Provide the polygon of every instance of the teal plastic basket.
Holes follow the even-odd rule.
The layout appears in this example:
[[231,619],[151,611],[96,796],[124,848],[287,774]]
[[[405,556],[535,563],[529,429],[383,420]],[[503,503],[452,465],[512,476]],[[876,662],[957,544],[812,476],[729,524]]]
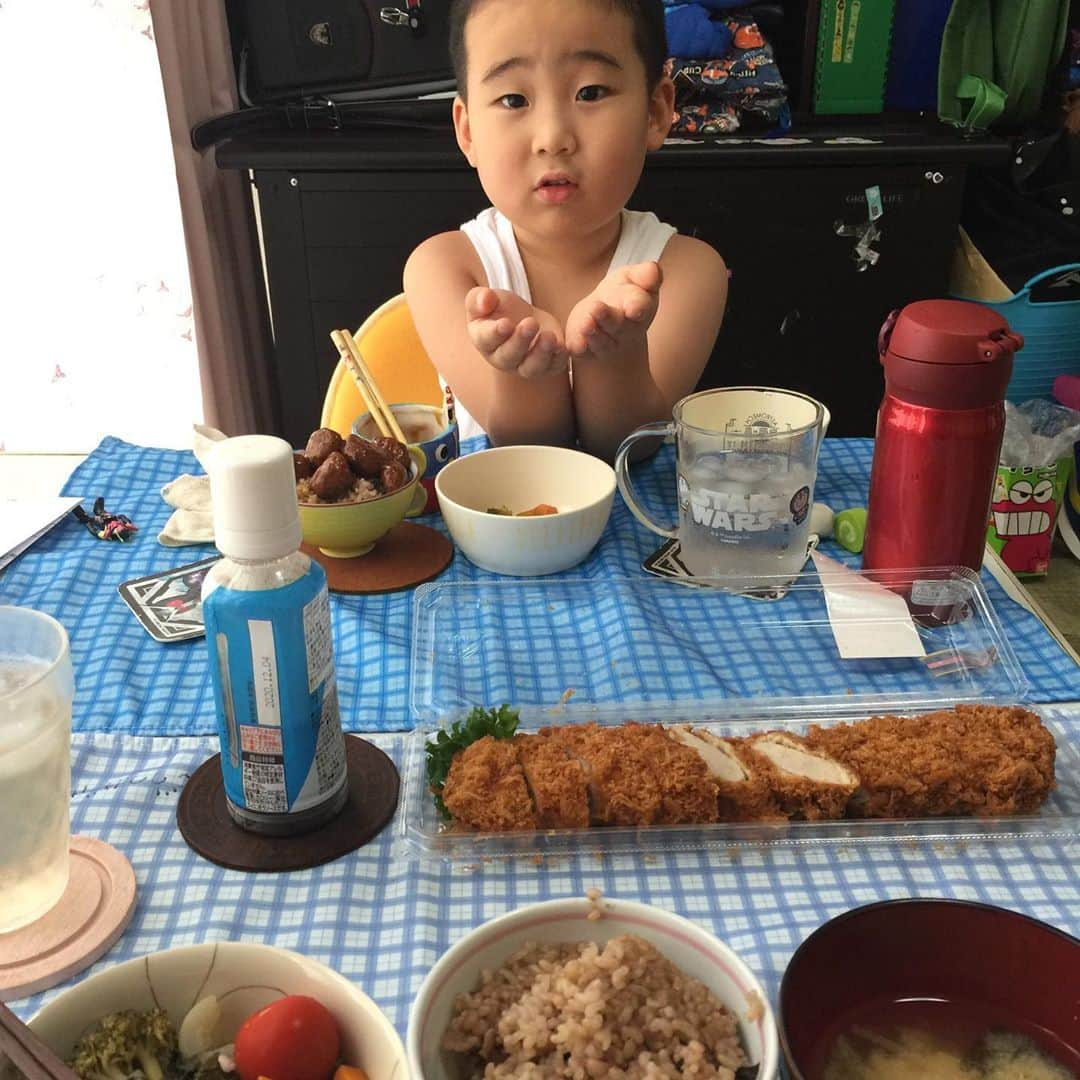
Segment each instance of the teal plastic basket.
[[1031,292],[1034,287],[1049,279],[1072,273],[1080,273],[1080,263],[1072,263],[1049,269],[1031,278],[1017,294],[1005,301],[978,301],[1000,313],[1007,321],[1010,328],[1024,336],[1024,348],[1015,354],[1012,376],[1006,391],[1007,400],[1017,403],[1036,397],[1049,396],[1055,377],[1064,374],[1080,374],[1080,300],[1060,301],[1031,300]]

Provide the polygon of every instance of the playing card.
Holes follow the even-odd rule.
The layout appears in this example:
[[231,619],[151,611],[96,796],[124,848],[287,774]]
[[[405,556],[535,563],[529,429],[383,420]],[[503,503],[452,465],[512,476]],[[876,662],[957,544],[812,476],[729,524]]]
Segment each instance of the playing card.
[[[680,580],[689,587],[708,587],[708,579],[696,579],[682,560],[680,542],[677,538],[668,540],[642,562],[642,569],[659,577]],[[790,583],[773,582],[758,589],[737,590],[740,594],[752,599],[765,600],[779,600],[789,592]],[[807,559],[816,548],[819,542],[819,535],[811,533],[807,545]],[[724,585],[722,580],[716,580],[715,585],[723,589]]]
[[680,542],[676,539],[668,540],[642,563],[642,568],[648,572],[664,577],[686,577],[691,576],[683,564],[672,555],[673,549],[678,550]]
[[197,562],[123,583],[119,587],[119,593],[151,636],[157,641],[166,643],[187,640],[201,636],[205,633],[201,609],[201,591],[203,580],[209,570],[221,557],[216,556]]
[[[693,576],[680,558],[680,543],[678,539],[670,539],[665,542],[642,563],[642,568],[648,572],[660,577],[674,579],[691,579]],[[685,584],[693,587],[702,583],[689,580]]]

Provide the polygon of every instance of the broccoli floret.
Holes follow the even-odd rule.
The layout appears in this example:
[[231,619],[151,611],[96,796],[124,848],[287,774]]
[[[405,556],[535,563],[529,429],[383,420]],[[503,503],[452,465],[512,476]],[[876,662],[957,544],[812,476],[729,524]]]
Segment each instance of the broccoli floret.
[[131,1080],[135,1077],[142,1077],[146,1080],[163,1080],[173,1068],[178,1052],[176,1031],[164,1010],[155,1009],[144,1012],[128,1010],[106,1015],[76,1046],[69,1063],[82,1080]]
[[147,1080],[162,1080],[175,1061],[178,1051],[178,1033],[164,1011],[157,1009],[140,1015],[142,1020],[140,1033],[135,1052]]

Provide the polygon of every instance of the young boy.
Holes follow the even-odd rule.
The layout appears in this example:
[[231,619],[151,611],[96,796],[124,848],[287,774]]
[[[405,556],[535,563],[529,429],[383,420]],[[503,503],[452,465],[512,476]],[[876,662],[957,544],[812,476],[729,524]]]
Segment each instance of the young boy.
[[415,249],[404,270],[404,291],[422,343],[458,401],[462,436],[486,431],[494,445],[532,442],[579,446],[610,461],[624,436],[640,424],[668,418],[674,403],[694,389],[716,340],[726,301],[727,275],[723,260],[707,243],[677,234],[653,215],[623,209],[640,177],[646,152],[662,146],[673,116],[673,85],[662,74],[665,45],[662,0],[454,0],[451,16],[451,51],[459,89],[452,108],[457,141],[494,206],[459,230],[434,236]]

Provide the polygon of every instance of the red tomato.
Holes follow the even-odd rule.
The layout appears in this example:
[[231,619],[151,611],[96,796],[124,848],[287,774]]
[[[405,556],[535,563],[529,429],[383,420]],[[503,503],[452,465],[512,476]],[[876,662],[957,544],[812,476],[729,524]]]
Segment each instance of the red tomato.
[[241,1080],[258,1080],[262,1077],[272,1080],[330,1080],[339,1057],[340,1037],[336,1021],[327,1008],[313,998],[301,995],[290,995],[276,1001],[246,1019],[235,1037],[235,1064]]

